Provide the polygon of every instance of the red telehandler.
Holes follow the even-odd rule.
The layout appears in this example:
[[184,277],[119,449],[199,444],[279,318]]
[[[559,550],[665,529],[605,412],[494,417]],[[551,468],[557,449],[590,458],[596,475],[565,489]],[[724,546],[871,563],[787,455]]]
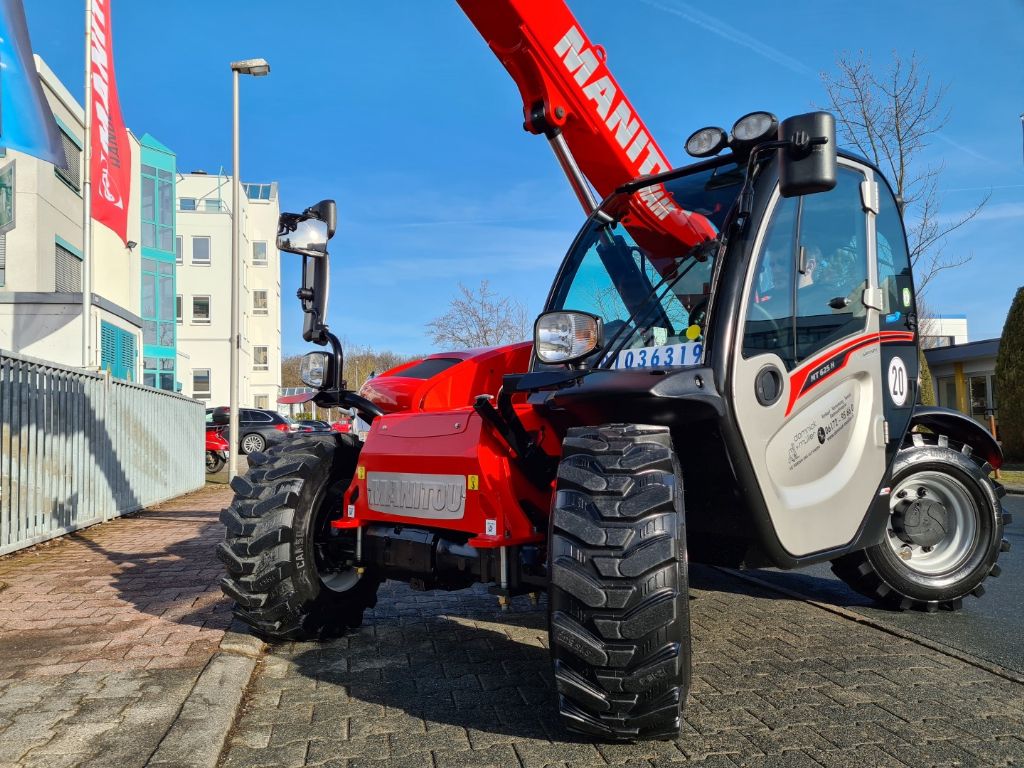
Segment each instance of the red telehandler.
[[836,148],[834,118],[820,111],[778,121],[770,112],[747,113],[728,132],[715,126],[696,131],[685,144],[696,162],[672,169],[607,68],[604,56],[559,0],[458,0],[521,89],[526,130],[547,137],[588,215],[556,275],[530,344],[432,355],[373,378],[358,394],[344,388],[342,346],[326,326],[328,244],[337,223],[333,200],[281,217],[278,248],[303,256],[304,340],[330,348],[305,355],[301,374],[320,406],[354,408],[371,426],[364,443],[352,435],[303,436],[249,457],[250,471],[232,482],[236,497],[221,517],[228,532],[217,553],[228,569],[222,584],[239,617],[267,638],[321,638],[358,626],[384,578],[402,579],[418,589],[457,589],[486,582],[504,605],[514,595],[547,590],[557,706],[566,727],[605,739],[672,738],[678,734],[690,676],[688,559],[731,566],[797,567],[826,560],[853,588],[898,609],[957,609],[966,595],[980,596],[1006,544],[1002,488],[988,477],[1003,457],[993,438],[971,419],[953,411],[917,405],[917,320],[914,287],[899,203],[879,169]]

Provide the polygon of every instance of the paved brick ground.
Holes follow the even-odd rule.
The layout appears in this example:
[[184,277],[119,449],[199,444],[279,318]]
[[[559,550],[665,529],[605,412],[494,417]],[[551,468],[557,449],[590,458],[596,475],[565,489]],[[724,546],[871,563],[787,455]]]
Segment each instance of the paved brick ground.
[[921,646],[766,591],[711,569],[693,568],[694,679],[684,732],[677,742],[612,745],[574,739],[555,724],[544,605],[531,609],[524,599],[508,614],[495,610],[494,598],[482,593],[416,593],[401,585],[386,584],[377,607],[359,633],[325,644],[278,644],[267,651],[223,760],[226,768],[311,765],[445,768],[457,766],[659,766],[674,763],[733,768],[740,766],[854,766],[1007,765],[1024,762],[1024,687]]
[[4,558],[0,562],[0,765],[115,765],[119,768],[144,764],[171,723],[203,667],[215,653],[230,617],[217,583],[222,572],[211,551],[223,532],[216,515],[231,499],[226,486],[211,486],[140,514],[112,521]]

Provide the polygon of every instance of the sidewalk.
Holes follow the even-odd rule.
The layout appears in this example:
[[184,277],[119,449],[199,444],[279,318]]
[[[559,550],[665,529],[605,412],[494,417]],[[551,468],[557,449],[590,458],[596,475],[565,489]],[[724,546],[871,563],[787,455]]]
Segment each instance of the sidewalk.
[[218,650],[231,615],[218,587],[221,569],[212,552],[222,533],[217,513],[230,502],[231,490],[225,485],[209,485],[202,490],[144,512],[94,527],[0,559],[0,766],[142,766],[154,754],[202,672]]

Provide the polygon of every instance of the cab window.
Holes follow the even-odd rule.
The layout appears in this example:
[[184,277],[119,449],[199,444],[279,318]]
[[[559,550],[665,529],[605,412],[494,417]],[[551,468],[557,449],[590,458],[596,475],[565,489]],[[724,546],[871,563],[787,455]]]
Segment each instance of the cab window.
[[880,209],[876,219],[877,260],[878,268],[878,284],[882,291],[883,306],[882,317],[882,329],[905,330],[912,327],[916,311],[910,259],[906,245],[906,239],[901,217],[895,200],[885,184],[880,182]]
[[849,168],[839,168],[836,188],[828,192],[787,199],[779,199],[768,223],[756,265],[746,311],[743,353],[745,357],[768,353],[777,354],[789,370],[843,338],[864,330],[867,315],[861,298],[867,283],[866,219],[861,200],[860,186],[865,176]]
[[808,195],[802,199],[799,246],[797,256],[796,322],[795,327],[797,365],[840,339],[863,331],[866,324],[866,309],[862,301],[864,290],[868,287],[867,268],[866,218],[861,197],[862,174],[849,168],[840,168],[837,175],[837,185],[831,192]]

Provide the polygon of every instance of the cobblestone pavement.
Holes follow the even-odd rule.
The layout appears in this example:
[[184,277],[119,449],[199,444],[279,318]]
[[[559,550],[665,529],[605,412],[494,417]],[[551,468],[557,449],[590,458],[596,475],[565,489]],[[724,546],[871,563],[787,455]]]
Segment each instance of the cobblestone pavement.
[[752,585],[717,570],[695,567],[693,573],[694,678],[683,735],[676,741],[618,745],[575,739],[557,726],[549,668],[545,609],[516,598],[515,610],[502,614],[485,592],[419,593],[389,582],[361,631],[326,644],[282,643],[268,649],[221,764],[226,768],[311,765],[445,768],[457,766],[661,766],[674,763],[733,768],[740,766],[859,766],[1006,765],[1024,762],[1024,686],[916,644]]
[[223,532],[216,515],[231,499],[225,486],[210,487],[136,515],[121,518],[0,559],[0,766],[110,765],[124,768],[145,763],[176,716],[198,676],[217,649],[230,616],[217,584],[221,573],[212,551]]

